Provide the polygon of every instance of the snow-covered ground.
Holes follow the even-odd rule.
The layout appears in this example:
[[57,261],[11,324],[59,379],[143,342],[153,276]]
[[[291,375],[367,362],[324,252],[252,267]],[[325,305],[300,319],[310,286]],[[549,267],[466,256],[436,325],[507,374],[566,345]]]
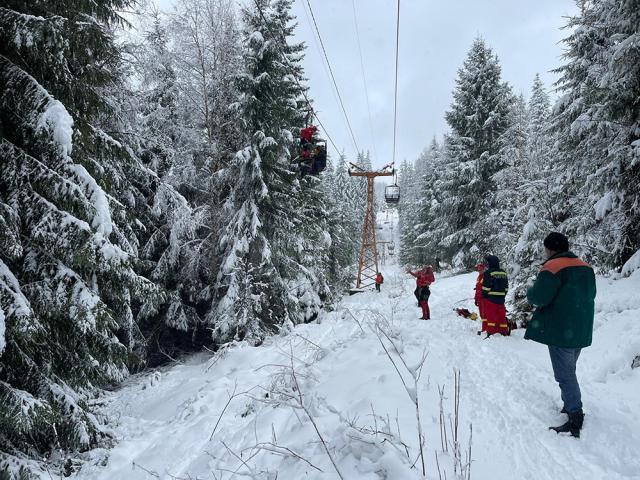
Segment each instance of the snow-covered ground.
[[[631,370],[632,357],[640,351],[640,272],[619,282],[598,278],[597,315],[593,346],[583,351],[578,368],[586,414],[584,431],[579,440],[549,432],[547,426],[563,423],[560,400],[545,346],[523,340],[523,332],[484,340],[476,335],[477,323],[460,318],[451,310],[455,306],[470,307],[475,274],[438,278],[432,288],[432,321],[419,321],[419,310],[412,295],[413,281],[396,266],[387,264],[382,294],[371,292],[344,298],[335,311],[323,315],[317,323],[297,326],[291,333],[273,337],[257,348],[239,344],[218,355],[195,355],[181,364],[131,379],[123,389],[108,395],[104,412],[114,419],[113,430],[118,442],[111,451],[94,451],[77,478],[101,480],[128,479],[312,479],[338,478],[351,479],[421,479],[421,461],[412,468],[418,454],[415,407],[375,333],[377,323],[390,337],[412,369],[426,349],[428,354],[417,392],[425,438],[425,463],[428,479],[439,479],[436,454],[443,478],[454,478],[453,445],[442,451],[439,388],[443,388],[447,440],[451,445],[454,420],[454,370],[460,370],[459,439],[462,463],[466,463],[469,441],[469,424],[473,424],[471,475],[473,479],[600,480],[640,478],[640,369]],[[382,340],[411,389],[410,378],[388,339]]]

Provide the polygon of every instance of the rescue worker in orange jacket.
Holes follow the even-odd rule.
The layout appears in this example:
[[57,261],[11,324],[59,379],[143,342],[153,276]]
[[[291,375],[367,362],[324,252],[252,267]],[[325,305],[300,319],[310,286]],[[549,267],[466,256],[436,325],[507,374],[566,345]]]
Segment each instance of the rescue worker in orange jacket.
[[488,255],[485,259],[488,268],[483,274],[482,296],[484,300],[483,305],[484,313],[486,317],[486,328],[487,336],[497,333],[508,336],[510,332],[506,318],[505,299],[508,288],[508,282],[507,273],[500,268],[498,256]]
[[422,269],[414,272],[407,269],[407,273],[408,273],[416,278],[416,288],[414,293],[422,310],[422,319],[426,320],[430,320],[430,311],[428,303],[430,292],[429,285],[435,281],[435,277],[432,268],[429,264]]
[[478,334],[479,335],[486,330],[486,317],[484,311],[484,299],[482,293],[483,282],[484,272],[486,268],[486,264],[480,263],[476,265],[476,270],[478,271],[478,275],[475,286],[475,304],[478,308],[482,326]]

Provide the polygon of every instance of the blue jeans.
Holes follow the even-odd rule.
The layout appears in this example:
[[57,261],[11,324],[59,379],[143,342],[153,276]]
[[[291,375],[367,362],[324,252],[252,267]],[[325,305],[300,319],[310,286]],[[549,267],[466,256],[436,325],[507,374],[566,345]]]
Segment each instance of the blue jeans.
[[567,412],[574,412],[582,409],[581,394],[576,374],[576,364],[581,352],[581,348],[565,348],[549,346],[549,352],[555,379],[559,384],[564,407]]

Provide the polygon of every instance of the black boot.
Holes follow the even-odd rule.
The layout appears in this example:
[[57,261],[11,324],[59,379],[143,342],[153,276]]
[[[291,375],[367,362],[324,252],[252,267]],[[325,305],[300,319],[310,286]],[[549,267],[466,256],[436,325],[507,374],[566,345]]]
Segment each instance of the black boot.
[[568,410],[567,412],[566,407],[563,406],[563,407],[560,412],[562,414],[568,414]]
[[568,413],[569,418],[567,422],[561,426],[555,427],[549,427],[550,430],[554,430],[557,433],[571,433],[572,436],[576,438],[580,438],[580,432],[583,426],[584,414],[582,410],[580,410],[573,412]]

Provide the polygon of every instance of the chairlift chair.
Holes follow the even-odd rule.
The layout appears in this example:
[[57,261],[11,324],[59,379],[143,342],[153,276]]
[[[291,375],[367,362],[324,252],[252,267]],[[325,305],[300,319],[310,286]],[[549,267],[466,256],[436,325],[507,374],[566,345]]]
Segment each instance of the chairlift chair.
[[385,187],[385,200],[387,204],[397,204],[400,199],[400,187],[396,185],[390,185]]
[[315,126],[311,125],[302,130],[302,132],[307,131],[308,137],[306,138],[302,137],[300,141],[300,150],[299,154],[292,162],[298,163],[302,175],[310,174],[311,175],[317,175],[326,169],[327,153],[327,149],[326,140],[317,138],[314,133],[318,130]]

